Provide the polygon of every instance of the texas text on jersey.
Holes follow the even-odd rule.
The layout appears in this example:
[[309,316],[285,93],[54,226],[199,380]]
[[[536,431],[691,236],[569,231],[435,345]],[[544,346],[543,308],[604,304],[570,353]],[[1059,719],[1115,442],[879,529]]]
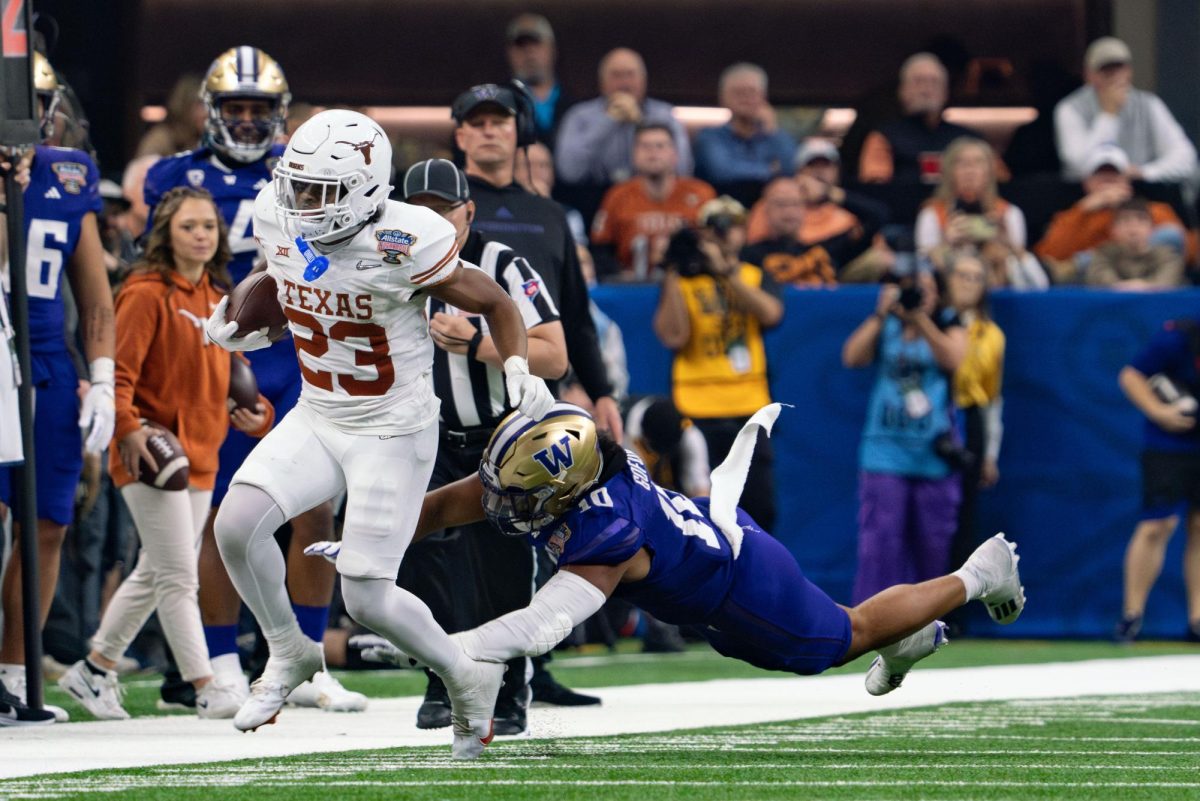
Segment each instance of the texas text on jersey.
[[275,187],[268,185],[256,199],[254,223],[294,339],[304,383],[300,401],[337,426],[360,433],[402,434],[420,430],[437,419],[438,403],[431,382],[433,351],[422,292],[448,279],[459,265],[454,227],[431,210],[386,200],[378,217],[364,226],[349,242],[328,255],[329,270],[313,280],[305,280],[307,261],[299,243],[282,230],[276,218]]

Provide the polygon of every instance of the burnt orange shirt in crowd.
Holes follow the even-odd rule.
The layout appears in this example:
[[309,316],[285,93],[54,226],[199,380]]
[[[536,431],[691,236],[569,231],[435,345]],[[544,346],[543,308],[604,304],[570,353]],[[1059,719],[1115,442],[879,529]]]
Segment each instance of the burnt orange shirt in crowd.
[[[1053,217],[1043,237],[1033,249],[1037,256],[1061,261],[1071,259],[1077,253],[1091,250],[1109,241],[1111,237],[1111,227],[1115,213],[1114,209],[1109,208],[1092,211],[1083,210],[1081,201],[1066,210],[1058,213]],[[1147,203],[1154,226],[1173,224],[1185,230],[1182,222],[1169,204],[1151,201]],[[1188,263],[1196,263],[1197,245],[1195,235],[1189,231],[1186,236],[1186,254]]]
[[[227,405],[231,354],[205,338],[205,323],[224,292],[211,285],[207,273],[194,285],[177,273],[171,272],[169,285],[158,272],[141,271],[130,275],[116,299],[116,355],[115,388],[116,426],[109,467],[114,484],[120,488],[134,480],[120,461],[117,442],[140,427],[141,417],[169,428],[180,441],[189,460],[189,486],[200,491],[213,489],[218,465],[218,451],[230,427]],[[275,410],[261,394],[258,400],[267,408],[267,422],[251,436],[263,437],[272,426]]]
[[593,222],[592,231],[592,244],[615,246],[617,258],[624,272],[633,272],[640,258],[648,269],[657,266],[665,252],[670,237],[683,226],[695,224],[701,205],[717,196],[715,190],[707,183],[698,179],[677,177],[671,194],[661,202],[647,196],[642,178],[634,178],[616,185],[609,189]]

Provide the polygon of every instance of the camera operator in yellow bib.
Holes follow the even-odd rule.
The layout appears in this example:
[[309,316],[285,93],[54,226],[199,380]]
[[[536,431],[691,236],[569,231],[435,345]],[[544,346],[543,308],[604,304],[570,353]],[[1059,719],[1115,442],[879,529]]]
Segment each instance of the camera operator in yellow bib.
[[[782,289],[760,268],[742,262],[737,255],[745,243],[745,210],[736,200],[723,196],[705,204],[699,212],[697,229],[683,229],[672,238],[664,262],[665,272],[653,328],[661,342],[675,353],[672,371],[673,399],[680,413],[691,419],[706,438],[712,463],[721,463],[746,419],[770,400],[762,330],[778,325],[783,316]],[[760,435],[741,505],[762,527],[770,526],[775,516],[770,440]]]

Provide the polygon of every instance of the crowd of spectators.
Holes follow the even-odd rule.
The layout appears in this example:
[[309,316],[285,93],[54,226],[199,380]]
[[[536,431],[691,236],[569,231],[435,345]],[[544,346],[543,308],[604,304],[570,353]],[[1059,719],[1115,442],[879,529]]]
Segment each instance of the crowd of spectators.
[[[870,124],[860,147],[847,154],[836,141],[791,129],[769,101],[769,75],[755,63],[734,63],[720,73],[714,101],[729,112],[728,122],[689,134],[670,103],[651,97],[652,82],[641,54],[622,46],[608,52],[597,66],[598,96],[578,102],[556,76],[556,34],[546,17],[522,13],[505,30],[505,50],[515,83],[475,86],[454,103],[455,139],[472,208],[471,230],[502,240],[533,265],[561,314],[571,370],[561,392],[593,410],[602,426],[619,435],[628,380],[620,331],[585,295],[596,281],[659,282],[662,294],[655,319],[633,337],[653,331],[674,354],[674,398],[658,404],[685,422],[681,441],[717,465],[746,417],[770,399],[762,332],[783,319],[782,289],[882,282],[877,308],[845,341],[846,366],[878,368],[862,448],[859,599],[891,584],[945,573],[954,536],[969,539],[976,492],[997,482],[1004,336],[988,316],[986,294],[994,289],[1039,290],[1067,284],[1137,292],[1183,286],[1196,276],[1198,249],[1193,206],[1198,179],[1196,150],[1161,98],[1132,87],[1132,53],[1118,38],[1099,38],[1085,52],[1084,85],[1050,103],[1040,99],[1039,129],[1017,132],[1007,159],[984,134],[946,119],[952,88],[947,67],[931,52],[914,53],[900,66],[896,87],[899,115]],[[46,640],[63,662],[82,654],[101,619],[100,587],[106,599],[133,562],[130,518],[100,460],[90,455],[72,540],[88,545],[66,561]],[[98,225],[109,282],[116,292],[137,257],[151,211],[145,201],[145,176],[156,160],[200,145],[206,120],[197,77],[184,76],[170,95],[165,119],[147,131],[117,183],[104,181]],[[1015,164],[1060,165],[1063,204],[1035,215],[1009,170]],[[774,513],[770,442],[762,438],[745,507],[769,531]],[[282,140],[317,109],[299,101],[291,104]],[[918,512],[906,521],[888,513],[911,503]],[[1140,603],[1129,602],[1126,617],[1140,617]],[[692,464],[686,474],[694,485],[703,471]]]

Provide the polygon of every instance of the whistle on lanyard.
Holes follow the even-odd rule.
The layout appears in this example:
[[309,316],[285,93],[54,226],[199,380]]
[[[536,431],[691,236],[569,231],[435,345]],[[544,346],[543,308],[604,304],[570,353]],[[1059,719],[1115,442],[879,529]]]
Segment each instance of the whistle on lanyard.
[[313,281],[321,277],[329,269],[329,259],[325,256],[316,254],[311,247],[303,238],[298,236],[295,240],[297,246],[307,263],[303,276],[305,281]]

